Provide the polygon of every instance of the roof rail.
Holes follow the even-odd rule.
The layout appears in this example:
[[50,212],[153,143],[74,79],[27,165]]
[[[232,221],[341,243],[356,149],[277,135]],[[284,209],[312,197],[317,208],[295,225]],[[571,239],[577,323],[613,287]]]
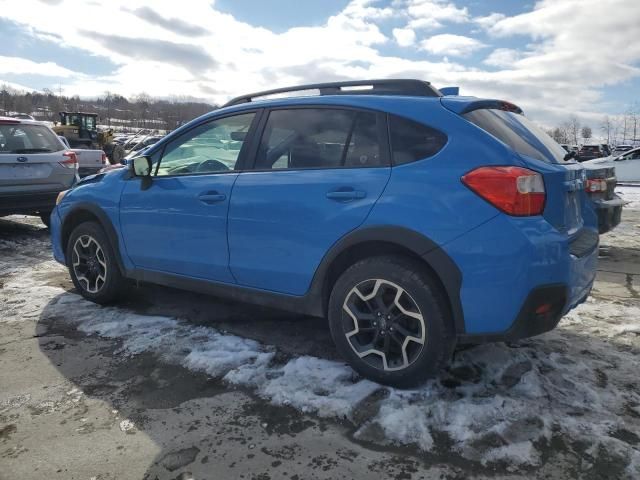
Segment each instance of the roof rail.
[[[415,79],[381,79],[377,80],[366,80],[346,81],[311,84],[276,89],[257,92],[236,97],[222,106],[225,107],[251,102],[255,98],[284,93],[311,90],[319,90],[321,96],[326,95],[400,95],[430,97],[439,97],[443,95],[434,87],[429,82]],[[361,89],[352,87],[371,87]]]

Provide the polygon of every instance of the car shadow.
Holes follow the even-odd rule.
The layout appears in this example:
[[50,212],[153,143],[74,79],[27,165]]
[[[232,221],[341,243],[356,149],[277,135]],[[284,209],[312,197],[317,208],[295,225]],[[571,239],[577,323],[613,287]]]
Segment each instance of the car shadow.
[[[189,479],[189,475],[173,477],[173,474],[200,468],[208,461],[222,461],[224,454],[216,460],[216,441],[219,449],[221,424],[227,441],[245,449],[255,437],[254,426],[267,425],[266,434],[279,436],[291,441],[297,435],[309,429],[325,430],[326,420],[310,417],[290,407],[271,405],[246,388],[232,386],[217,378],[163,360],[157,352],[146,352],[133,356],[123,355],[121,341],[83,333],[77,329],[77,325],[60,317],[60,309],[53,306],[77,295],[71,284],[65,292],[55,297],[43,308],[36,329],[40,350],[55,368],[89,398],[106,402],[117,415],[117,421],[126,420],[132,422],[137,432],[149,438],[159,451],[149,463],[144,479],[166,478]],[[191,323],[277,346],[277,362],[285,362],[293,356],[310,355],[330,359],[337,358],[325,320],[292,315],[273,310],[224,301],[203,295],[151,285],[132,288],[118,308],[145,315],[156,315],[186,319]],[[109,425],[98,422],[90,428],[114,428],[113,422]],[[216,415],[221,403],[230,407]],[[210,415],[219,417],[217,421],[209,421]],[[268,464],[281,461],[271,457]]]

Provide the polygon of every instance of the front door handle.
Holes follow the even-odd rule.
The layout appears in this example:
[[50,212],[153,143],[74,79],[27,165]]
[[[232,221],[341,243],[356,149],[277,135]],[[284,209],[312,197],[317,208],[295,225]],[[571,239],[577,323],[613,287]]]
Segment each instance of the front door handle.
[[329,199],[340,201],[347,201],[359,199],[362,199],[366,197],[366,192],[361,190],[347,189],[340,189],[327,192],[326,197]]
[[200,201],[206,204],[212,204],[221,202],[225,200],[227,195],[221,194],[216,191],[211,192],[205,192],[199,195],[198,198]]

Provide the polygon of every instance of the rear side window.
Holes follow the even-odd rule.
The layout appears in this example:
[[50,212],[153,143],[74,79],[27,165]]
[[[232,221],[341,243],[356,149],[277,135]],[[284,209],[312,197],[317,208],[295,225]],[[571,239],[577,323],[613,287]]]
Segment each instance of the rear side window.
[[389,115],[389,130],[394,164],[399,165],[423,159],[434,155],[443,148],[447,141],[446,135],[439,131],[417,122],[408,119],[393,115]]
[[337,109],[317,108],[278,109],[270,112],[261,140],[256,160],[255,169],[297,169],[322,168],[376,167],[384,165],[386,161],[382,158],[378,132],[377,114],[369,112]]
[[527,156],[549,163],[563,163],[566,152],[563,148],[541,129],[523,115],[512,112],[494,109],[478,109],[462,115],[469,121],[484,130],[512,148],[518,153]]
[[41,153],[56,152],[64,149],[62,144],[51,130],[45,126],[32,124],[11,124],[7,125],[0,125],[0,153]]

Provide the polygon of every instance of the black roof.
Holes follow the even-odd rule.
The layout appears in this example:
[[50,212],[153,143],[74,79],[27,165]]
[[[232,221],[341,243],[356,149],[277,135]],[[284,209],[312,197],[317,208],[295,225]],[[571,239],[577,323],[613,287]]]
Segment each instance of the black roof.
[[[263,91],[239,96],[226,103],[224,107],[242,104],[250,102],[255,98],[284,93],[311,90],[319,90],[321,96],[324,95],[398,95],[432,97],[438,97],[443,95],[427,81],[412,79],[380,79],[378,80],[364,80],[333,82],[301,85],[292,87],[281,88]],[[360,89],[356,87],[370,87],[368,88]]]

